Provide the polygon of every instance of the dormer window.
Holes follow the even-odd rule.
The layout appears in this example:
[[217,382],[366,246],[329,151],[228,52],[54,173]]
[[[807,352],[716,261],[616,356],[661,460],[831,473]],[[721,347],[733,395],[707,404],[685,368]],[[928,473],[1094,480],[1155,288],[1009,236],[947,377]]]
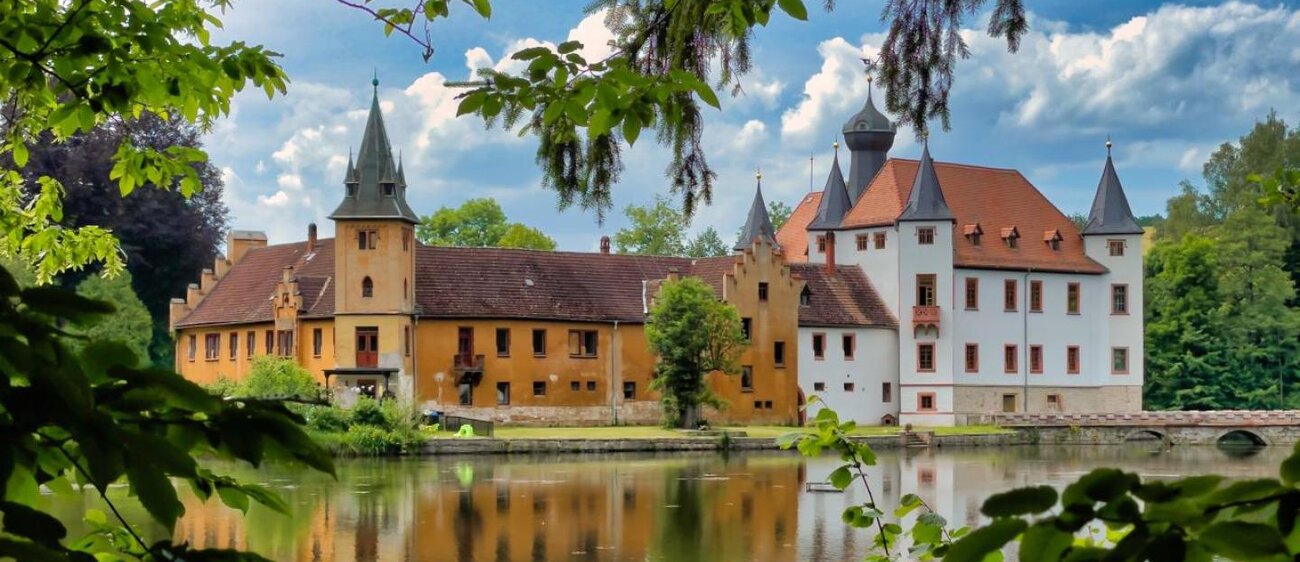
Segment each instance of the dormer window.
[[348,184],[346,187],[346,196],[354,199],[357,195],[358,186],[354,184]]
[[1061,242],[1063,237],[1058,229],[1049,230],[1044,232],[1044,242],[1054,251],[1059,251]]
[[977,223],[971,224],[964,225],[963,230],[964,235],[970,242],[973,246],[979,246],[983,232],[981,226]]
[[806,286],[802,291],[800,295],[800,306],[810,306],[811,300],[811,292]]
[[391,183],[384,183],[383,186],[383,191],[384,195],[390,197],[394,195],[395,191],[395,185]]
[[1001,229],[1001,235],[1008,248],[1014,249],[1018,247],[1018,240],[1019,236],[1018,229],[1014,226]]

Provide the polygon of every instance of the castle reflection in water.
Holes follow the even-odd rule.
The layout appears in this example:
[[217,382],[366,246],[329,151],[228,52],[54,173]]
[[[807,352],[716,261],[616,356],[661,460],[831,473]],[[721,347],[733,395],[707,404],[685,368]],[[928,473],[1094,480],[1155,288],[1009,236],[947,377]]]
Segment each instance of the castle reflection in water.
[[[868,531],[848,529],[839,518],[846,504],[865,501],[865,491],[857,486],[845,494],[806,492],[804,482],[822,480],[838,464],[833,457],[806,461],[790,453],[721,456],[486,457],[340,461],[338,480],[285,467],[248,468],[225,465],[216,468],[249,482],[260,482],[278,491],[294,508],[293,518],[255,507],[246,516],[213,500],[204,504],[191,496],[174,538],[203,547],[251,549],[276,561],[638,561],[642,560],[701,561],[859,561],[872,539]],[[1280,448],[1242,457],[1211,448],[1187,448],[1158,454],[1141,447],[1020,447],[1008,449],[882,451],[879,464],[868,471],[878,503],[892,507],[903,493],[915,492],[956,525],[978,525],[980,502],[992,493],[1022,485],[1063,484],[1098,466],[1119,466],[1154,477],[1177,476],[1189,470],[1211,471],[1240,477],[1272,475],[1286,451]],[[94,499],[53,507],[71,523]]]

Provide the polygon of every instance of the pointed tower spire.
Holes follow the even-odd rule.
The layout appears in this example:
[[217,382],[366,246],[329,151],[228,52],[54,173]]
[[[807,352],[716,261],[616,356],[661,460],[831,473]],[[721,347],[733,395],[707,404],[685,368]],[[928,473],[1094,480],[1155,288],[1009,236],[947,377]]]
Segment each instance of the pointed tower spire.
[[914,182],[906,206],[896,220],[900,221],[956,221],[954,216],[946,203],[928,148],[928,138],[923,144],[923,151]]
[[386,190],[385,185],[397,183],[394,174],[395,166],[389,139],[384,123],[378,95],[378,76],[371,80],[374,92],[360,148],[354,164],[349,163],[350,175],[345,181],[348,186],[347,195],[331,215],[330,219],[396,219],[411,223],[418,223],[418,217],[409,207],[402,192],[390,188]]
[[404,173],[404,168],[402,160],[402,154],[400,150],[399,151],[398,159],[397,178],[398,186],[404,188],[407,186]]
[[895,139],[897,128],[886,116],[875,108],[872,97],[872,72],[874,68],[874,62],[863,59],[868,79],[868,95],[864,106],[845,123],[842,130],[846,144],[850,152],[850,165],[847,186],[851,202],[856,202],[876,174],[885,164]]
[[838,142],[834,145],[836,150],[816,214],[808,226],[807,230],[833,230],[840,226],[844,217],[852,206],[850,196],[838,160]]
[[1082,235],[1104,235],[1141,234],[1145,231],[1140,227],[1132,213],[1120,181],[1114,167],[1111,155],[1112,142],[1108,139],[1106,143],[1107,157],[1087,222],[1083,230]]
[[[346,169],[344,182],[349,185],[356,184],[358,180],[357,181],[356,169],[354,165],[353,155],[351,147],[349,147],[349,153],[347,167]],[[354,194],[350,194],[351,197]]]
[[747,218],[739,238],[732,250],[743,251],[751,247],[756,238],[765,240],[775,248],[779,246],[775,239],[774,231],[761,190],[761,171],[757,171],[756,176],[756,193]]

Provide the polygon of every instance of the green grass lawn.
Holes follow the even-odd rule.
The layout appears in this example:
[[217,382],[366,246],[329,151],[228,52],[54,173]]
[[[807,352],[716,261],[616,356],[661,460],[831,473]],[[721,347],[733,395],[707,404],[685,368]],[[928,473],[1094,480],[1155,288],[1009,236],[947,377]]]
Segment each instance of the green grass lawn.
[[[634,439],[683,437],[683,433],[654,426],[552,427],[497,426],[495,430],[495,437],[501,439]],[[745,432],[749,437],[772,438],[802,429],[788,426],[741,426],[720,428],[731,431]],[[917,428],[917,431],[933,431],[938,435],[979,434],[1007,433],[1009,430],[991,426],[960,426],[956,427]],[[852,435],[875,436],[884,436],[895,435],[901,430],[896,427],[871,427],[857,427]],[[450,433],[444,432],[439,436],[450,436]]]

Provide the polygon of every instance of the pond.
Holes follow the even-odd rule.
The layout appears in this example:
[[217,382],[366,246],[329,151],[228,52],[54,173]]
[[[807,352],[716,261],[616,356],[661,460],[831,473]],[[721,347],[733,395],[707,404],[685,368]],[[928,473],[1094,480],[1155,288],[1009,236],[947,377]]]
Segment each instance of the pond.
[[[870,535],[844,527],[839,514],[847,502],[862,502],[866,492],[824,493],[805,491],[805,483],[822,481],[837,464],[833,458],[806,460],[794,454],[771,452],[758,454],[684,454],[585,456],[483,456],[339,461],[338,480],[287,466],[255,468],[221,463],[212,468],[248,482],[261,482],[283,495],[295,512],[290,518],[255,506],[246,517],[215,500],[202,504],[186,491],[186,511],[174,538],[204,547],[250,549],[276,561],[644,561],[860,561]],[[988,495],[1018,486],[1044,484],[1062,486],[1095,467],[1115,466],[1160,479],[1210,471],[1238,478],[1274,476],[1290,447],[1250,448],[1185,447],[1159,452],[1152,443],[1121,446],[970,448],[883,450],[871,476],[880,504],[892,507],[903,493],[916,492],[956,525],[980,523],[979,506]],[[47,506],[67,523],[73,536],[85,530],[80,521],[85,509],[101,507],[97,497],[74,499],[49,496]],[[127,518],[144,518],[139,506],[123,500]],[[125,488],[114,488],[111,493],[124,497]],[[152,528],[154,539],[164,531]]]

